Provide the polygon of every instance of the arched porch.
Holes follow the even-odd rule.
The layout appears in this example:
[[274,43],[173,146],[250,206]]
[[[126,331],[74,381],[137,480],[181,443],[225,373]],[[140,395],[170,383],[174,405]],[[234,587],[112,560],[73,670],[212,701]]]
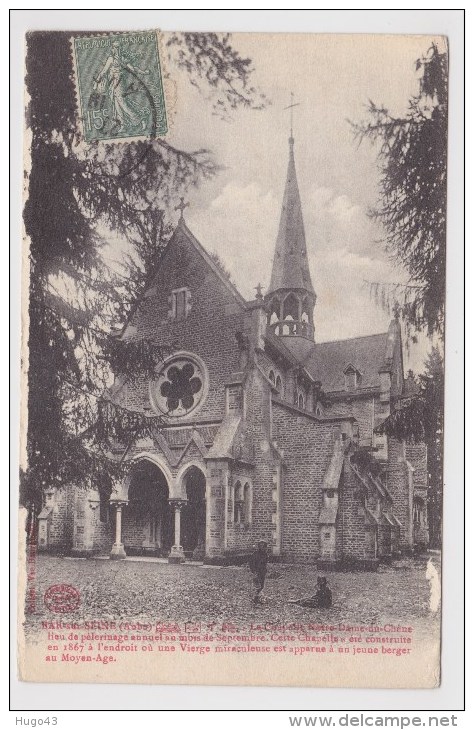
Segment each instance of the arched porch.
[[179,563],[187,559],[202,560],[205,554],[206,532],[206,484],[205,469],[202,464],[193,462],[186,464],[174,478],[167,466],[147,452],[131,462],[129,473],[116,494],[111,497],[110,502],[115,508],[113,512],[113,527],[115,538],[110,557],[116,559],[124,558],[128,555],[153,555],[159,557],[168,557],[170,563]]
[[135,463],[131,468],[128,482],[128,502],[123,509],[122,526],[122,539],[126,553],[130,555],[153,555],[163,557],[168,556],[173,542],[173,513],[169,502],[170,492],[168,481],[163,471],[154,463],[146,458]]
[[181,479],[181,490],[186,499],[183,505],[181,517],[181,542],[186,558],[191,558],[195,560],[204,560],[205,552],[206,528],[206,478],[203,469],[193,464],[187,468]]

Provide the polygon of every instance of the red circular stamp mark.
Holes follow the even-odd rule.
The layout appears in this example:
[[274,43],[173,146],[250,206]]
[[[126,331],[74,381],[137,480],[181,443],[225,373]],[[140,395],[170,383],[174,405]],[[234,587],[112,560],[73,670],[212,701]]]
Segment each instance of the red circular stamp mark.
[[57,584],[49,587],[44,594],[44,602],[46,606],[51,612],[58,613],[68,613],[77,610],[80,604],[80,595],[78,590],[73,586],[66,584]]

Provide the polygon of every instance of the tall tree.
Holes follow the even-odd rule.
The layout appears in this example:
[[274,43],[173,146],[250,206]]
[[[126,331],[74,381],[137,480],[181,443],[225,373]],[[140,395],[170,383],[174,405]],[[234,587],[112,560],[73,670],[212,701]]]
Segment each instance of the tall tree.
[[[26,82],[28,94],[27,124],[31,131],[31,166],[24,215],[25,228],[29,241],[30,286],[29,290],[27,471],[22,475],[21,503],[40,507],[44,487],[94,480],[101,489],[109,489],[115,466],[107,457],[107,443],[131,433],[136,435],[159,420],[114,405],[107,396],[111,370],[131,377],[152,376],[157,361],[164,353],[150,341],[124,343],[109,335],[113,327],[123,322],[154,269],[160,252],[170,236],[169,211],[187,188],[216,173],[217,168],[208,149],[189,151],[174,148],[161,138],[125,144],[83,144],[78,127],[69,34],[36,32],[27,35]],[[171,63],[186,73],[189,81],[204,92],[219,115],[226,117],[238,106],[259,108],[266,102],[251,84],[252,64],[232,47],[229,35],[207,34],[176,34],[169,37],[167,45]],[[112,235],[127,240],[128,246],[122,268],[107,263],[107,238]]]
[[[377,146],[380,174],[378,205],[368,214],[380,222],[385,230],[387,252],[408,272],[408,284],[371,282],[371,291],[387,310],[394,310],[404,321],[408,337],[413,339],[422,331],[437,338],[441,346],[444,333],[447,164],[448,66],[447,52],[433,43],[424,56],[416,61],[415,67],[420,76],[418,94],[409,100],[408,112],[404,118],[393,117],[385,107],[369,102],[369,121],[352,125],[358,142],[367,139]],[[432,546],[440,547],[443,481],[442,463],[444,410],[444,377],[442,356],[438,346],[433,348],[425,364],[425,372],[418,377],[418,392],[403,395],[391,415],[381,426],[381,431],[412,442],[425,441],[427,448],[428,472],[428,517],[430,542]]]
[[352,124],[355,136],[359,143],[366,138],[376,145],[380,172],[379,199],[376,207],[368,214],[383,225],[388,254],[408,272],[408,284],[386,284],[375,282],[372,287],[388,306],[396,305],[407,327],[408,332],[426,330],[428,334],[443,335],[444,329],[447,157],[448,75],[448,54],[433,43],[426,54],[415,62],[416,69],[420,75],[418,94],[409,100],[408,111],[404,117],[393,117],[386,108],[369,101],[369,120]]
[[439,348],[433,347],[426,360],[424,373],[418,376],[416,386],[412,392],[406,394],[398,401],[392,414],[385,422],[381,430],[390,435],[416,443],[424,442],[427,446],[428,500],[427,508],[430,543],[432,547],[440,547],[442,528],[443,468],[442,456],[443,452],[444,404],[444,380],[443,361]]

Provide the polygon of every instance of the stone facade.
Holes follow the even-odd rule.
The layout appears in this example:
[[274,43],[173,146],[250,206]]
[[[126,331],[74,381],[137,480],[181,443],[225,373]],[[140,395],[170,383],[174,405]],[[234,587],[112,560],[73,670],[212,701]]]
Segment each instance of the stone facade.
[[305,235],[291,139],[290,159],[270,290],[247,303],[181,219],[158,265],[156,275],[119,336],[127,341],[151,337],[162,349],[161,371],[154,382],[129,383],[118,378],[110,393],[115,402],[133,410],[162,416],[163,425],[127,449],[118,445],[115,456],[127,465],[127,477],[115,487],[107,503],[81,484],[47,495],[39,530],[41,549],[70,551],[80,556],[107,552],[115,559],[138,553],[170,557],[170,561],[243,562],[257,540],[266,540],[274,560],[314,562],[326,568],[348,564],[373,569],[381,561],[426,544],[426,454],[424,446],[407,446],[375,431],[403,392],[404,381],[400,326],[395,320],[386,333],[332,343],[315,343],[313,312],[316,300],[307,262]]
[[69,552],[72,548],[74,541],[73,537],[76,491],[71,485],[61,490],[54,489],[46,490],[44,497],[44,506],[38,517],[38,551],[51,550],[55,552]]

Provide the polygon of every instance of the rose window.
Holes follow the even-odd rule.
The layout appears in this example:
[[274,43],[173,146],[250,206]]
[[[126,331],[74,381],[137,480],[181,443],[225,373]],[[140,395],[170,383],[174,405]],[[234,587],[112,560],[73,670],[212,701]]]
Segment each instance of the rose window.
[[151,385],[151,399],[153,404],[161,413],[173,417],[177,417],[189,414],[197,407],[204,397],[204,389],[205,381],[204,368],[197,358],[189,356],[190,357],[175,357],[164,366],[157,381]]

